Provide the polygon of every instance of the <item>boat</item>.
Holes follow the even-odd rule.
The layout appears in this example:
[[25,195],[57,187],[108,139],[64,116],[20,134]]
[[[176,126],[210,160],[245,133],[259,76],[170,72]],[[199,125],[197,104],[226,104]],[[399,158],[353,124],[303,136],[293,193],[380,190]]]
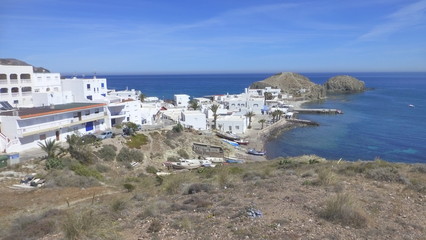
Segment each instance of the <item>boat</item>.
[[207,157],[204,159],[211,161],[213,163],[223,163],[224,161],[224,159],[219,157]]
[[230,157],[226,158],[225,162],[228,163],[244,163],[244,160],[234,158]]
[[194,164],[186,162],[173,162],[171,165],[173,169],[195,169],[201,167],[201,165],[199,164]]
[[242,139],[238,136],[234,134],[230,133],[216,132],[216,135],[219,137],[233,141],[234,141]]
[[234,141],[240,145],[248,145],[249,143],[249,141],[240,139],[241,140],[239,140]]
[[415,106],[413,104],[409,104],[408,106],[414,108]]
[[254,149],[250,149],[246,152],[249,154],[259,156],[263,156],[267,153],[266,152],[260,151],[258,151]]

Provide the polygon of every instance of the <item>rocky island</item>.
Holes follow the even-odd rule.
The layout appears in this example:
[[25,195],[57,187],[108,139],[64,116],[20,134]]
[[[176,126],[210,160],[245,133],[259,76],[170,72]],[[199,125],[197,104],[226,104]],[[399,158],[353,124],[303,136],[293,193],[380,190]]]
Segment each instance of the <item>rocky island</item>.
[[330,78],[324,85],[324,86],[327,92],[340,93],[362,92],[362,91],[366,90],[365,83],[354,77],[346,75],[340,75]]
[[283,92],[294,96],[300,100],[317,100],[322,99],[326,97],[326,92],[324,88],[320,85],[316,84],[311,81],[306,77],[300,74],[289,72],[281,72],[261,81],[255,82],[249,87],[254,89],[259,88],[271,87],[276,88],[280,88]]

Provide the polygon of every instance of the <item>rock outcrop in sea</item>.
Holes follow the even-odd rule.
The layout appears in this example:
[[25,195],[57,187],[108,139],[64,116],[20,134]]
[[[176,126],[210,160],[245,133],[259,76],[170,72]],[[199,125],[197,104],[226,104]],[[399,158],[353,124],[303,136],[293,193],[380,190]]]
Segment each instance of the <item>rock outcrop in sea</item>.
[[324,85],[324,86],[327,92],[340,93],[361,92],[365,90],[366,90],[365,83],[354,77],[346,75],[340,75],[330,78]]
[[305,100],[315,100],[322,99],[326,97],[326,92],[323,86],[316,84],[311,81],[306,77],[300,74],[289,72],[283,72],[274,75],[261,81],[255,82],[251,84],[250,88],[254,89],[259,88],[272,87],[279,88],[285,93],[290,94],[296,97],[302,98]]

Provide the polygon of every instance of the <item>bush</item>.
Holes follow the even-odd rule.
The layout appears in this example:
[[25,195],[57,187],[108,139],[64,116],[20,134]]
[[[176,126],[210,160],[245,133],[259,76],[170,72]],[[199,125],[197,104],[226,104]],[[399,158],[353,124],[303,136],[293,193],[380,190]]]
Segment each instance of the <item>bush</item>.
[[321,169],[318,173],[318,179],[314,182],[316,185],[320,185],[325,186],[330,185],[336,183],[337,179],[336,180],[336,175],[329,169]]
[[183,126],[179,123],[172,128],[173,132],[179,133],[183,131]]
[[78,187],[80,188],[85,187],[85,188],[99,185],[99,183],[97,179],[93,177],[80,176],[73,173],[72,171],[66,170],[58,171],[60,170],[55,170],[46,176],[46,182],[44,186],[47,187]]
[[398,172],[398,170],[392,167],[382,167],[378,168],[368,169],[365,173],[366,178],[372,179],[380,181],[392,182],[396,182],[401,181],[401,177]]
[[148,173],[155,174],[159,171],[153,166],[147,166],[146,169],[147,174]]
[[129,183],[125,183],[124,185],[123,183],[123,187],[129,192],[132,192],[135,188],[135,186],[134,185]]
[[194,194],[200,192],[204,192],[208,193],[212,191],[213,187],[211,184],[203,183],[194,183],[196,184],[191,184],[186,192],[188,194]]
[[96,154],[98,157],[105,161],[112,161],[115,159],[116,155],[117,148],[113,145],[109,144],[105,145],[102,146],[102,147]]
[[136,162],[142,162],[144,158],[144,154],[137,150],[133,150],[123,147],[118,154],[116,158],[117,161],[130,163],[131,162],[135,161]]
[[127,204],[124,200],[120,199],[117,199],[112,203],[111,208],[114,212],[124,211],[122,210],[126,209]]
[[69,151],[71,156],[75,159],[84,164],[90,164],[94,162],[95,160],[95,156],[93,153],[91,148],[87,145],[78,145],[80,146],[75,146],[71,149]]
[[344,225],[348,225],[357,228],[365,227],[367,224],[367,218],[365,212],[356,206],[350,195],[346,194],[337,194],[336,196],[328,200],[324,209],[319,212],[320,217],[330,221]]
[[61,169],[65,166],[64,165],[61,159],[57,158],[50,158],[46,160],[45,168],[48,170],[53,169]]
[[57,229],[56,223],[63,216],[64,212],[56,209],[52,209],[47,211],[42,214],[30,215],[26,214],[19,217],[14,220],[10,231],[10,235],[4,237],[3,239],[7,240],[22,239],[39,239],[43,238],[46,234],[54,233]]
[[189,159],[189,154],[183,149],[179,149],[177,152],[179,156],[185,159]]
[[90,168],[81,164],[78,163],[71,166],[71,170],[75,172],[78,175],[88,177],[93,177],[99,180],[101,180],[103,177],[97,170],[93,169]]
[[127,141],[126,144],[129,148],[133,148],[140,149],[141,147],[142,146],[147,144],[148,142],[148,137],[146,135],[142,134],[137,134],[132,136],[131,136],[130,140]]

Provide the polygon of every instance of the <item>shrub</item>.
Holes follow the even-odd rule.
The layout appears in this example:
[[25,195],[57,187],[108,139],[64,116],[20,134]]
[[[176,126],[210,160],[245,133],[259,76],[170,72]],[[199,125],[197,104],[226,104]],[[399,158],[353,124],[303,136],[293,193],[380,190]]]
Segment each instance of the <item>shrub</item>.
[[158,219],[154,219],[151,223],[149,227],[148,228],[147,232],[149,233],[153,233],[161,231],[162,227],[162,224]]
[[179,149],[177,152],[179,156],[185,159],[189,159],[189,154],[183,149]]
[[140,149],[141,147],[142,146],[147,144],[148,142],[148,137],[146,135],[142,134],[138,134],[131,136],[131,137],[126,143],[126,144],[129,148],[133,148]]
[[320,217],[330,221],[344,225],[348,225],[357,228],[365,227],[367,224],[367,220],[368,220],[364,211],[358,207],[357,207],[349,194],[337,194],[336,196],[328,200],[324,209],[319,212]]
[[94,227],[96,226],[98,222],[97,218],[94,217],[94,215],[92,211],[86,211],[81,213],[77,212],[69,213],[65,219],[63,223],[62,228],[66,238],[69,239],[82,239],[84,235],[85,236],[89,235]]
[[212,191],[213,187],[211,184],[203,183],[194,183],[189,186],[187,191],[185,192],[188,194],[194,194],[200,192],[204,192],[208,193]]
[[314,182],[316,185],[320,185],[325,186],[330,185],[336,183],[337,179],[336,180],[336,175],[329,169],[321,169],[318,173],[318,177],[316,181]]
[[111,169],[110,167],[102,164],[96,164],[95,167],[98,172],[103,173],[110,171]]
[[134,185],[129,183],[125,183],[124,185],[123,183],[123,187],[129,192],[132,192],[135,188],[135,186]]
[[116,199],[115,202],[114,200],[111,206],[112,211],[117,212],[122,211],[126,208],[127,204],[124,200],[120,199]]
[[65,166],[64,165],[61,159],[57,158],[50,158],[46,160],[45,168],[48,170],[53,169],[61,169]]
[[80,146],[75,146],[71,149],[69,151],[70,155],[75,159],[84,164],[90,164],[94,162],[95,160],[95,156],[93,153],[91,148],[87,145],[78,145]]
[[75,172],[78,175],[88,177],[93,177],[99,180],[101,180],[103,177],[97,170],[93,169],[90,168],[81,164],[78,163],[71,166],[71,170]]
[[60,170],[55,170],[46,176],[46,182],[44,186],[47,187],[89,187],[96,186],[100,185],[96,178],[77,175],[72,172],[73,171],[66,170],[58,171]]
[[416,164],[414,165],[413,165],[410,171],[414,172],[425,173],[426,173],[426,164]]
[[96,155],[100,158],[105,161],[112,161],[115,159],[116,155],[117,148],[113,145],[109,144],[105,145],[103,145],[101,149],[98,151],[97,151]]
[[365,172],[365,176],[368,178],[380,181],[395,182],[397,182],[401,180],[401,176],[399,175],[398,170],[392,167],[380,167],[378,168],[369,169]]
[[135,150],[129,149],[125,147],[123,147],[118,154],[116,158],[117,161],[124,162],[134,162],[132,161],[138,162],[142,162],[144,158],[144,154],[137,150]]
[[3,239],[7,240],[22,239],[38,239],[42,238],[46,235],[55,232],[57,228],[56,222],[61,218],[64,213],[63,211],[55,209],[51,209],[41,214],[30,215],[26,214],[21,216],[17,218],[13,221],[12,226],[10,230],[10,235],[4,237]]
[[179,133],[183,131],[183,126],[179,123],[172,128],[173,132]]
[[159,171],[153,166],[147,166],[145,170],[146,170],[147,173],[155,174]]

